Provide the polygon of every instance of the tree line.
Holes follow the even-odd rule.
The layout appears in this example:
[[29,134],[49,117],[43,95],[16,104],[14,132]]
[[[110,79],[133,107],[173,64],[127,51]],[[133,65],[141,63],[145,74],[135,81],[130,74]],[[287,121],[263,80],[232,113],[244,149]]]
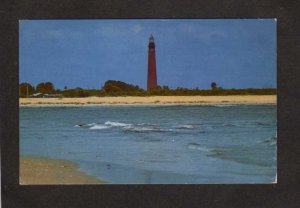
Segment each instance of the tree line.
[[66,85],[63,90],[57,89],[55,89],[54,83],[48,82],[43,83],[45,82],[40,83],[35,87],[29,83],[24,82],[19,85],[19,96],[24,98],[25,97],[33,97],[39,93],[43,95],[57,95],[63,97],[84,97],[95,96],[99,96],[99,90],[93,89],[83,89],[79,87],[74,88],[72,89],[68,89]]
[[175,89],[171,89],[167,86],[158,86],[148,91],[143,89],[136,85],[128,84],[121,81],[109,80],[105,82],[104,86],[99,89],[84,89],[79,87],[71,89],[68,89],[66,85],[63,90],[55,89],[54,83],[48,82],[44,82],[40,83],[35,87],[28,83],[21,83],[19,87],[19,93],[20,97],[25,97],[29,96],[31,97],[36,93],[52,95],[56,94],[62,97],[81,97],[98,96],[102,97],[107,96],[150,96],[154,95],[159,96],[189,96],[200,95],[204,96],[217,95],[276,95],[276,89],[272,88],[255,89],[251,88],[247,89],[224,89],[220,87],[214,82],[211,83],[211,90],[202,90],[198,88],[191,89],[187,88],[179,87]]

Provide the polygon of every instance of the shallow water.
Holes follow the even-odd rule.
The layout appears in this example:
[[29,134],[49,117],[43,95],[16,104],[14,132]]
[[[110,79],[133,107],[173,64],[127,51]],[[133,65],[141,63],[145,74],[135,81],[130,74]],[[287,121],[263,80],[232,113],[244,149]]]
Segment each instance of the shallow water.
[[274,182],[276,174],[276,105],[216,105],[212,106],[103,106],[57,107],[20,107],[20,155],[32,155],[71,160],[79,164],[82,170],[109,183],[269,183]]

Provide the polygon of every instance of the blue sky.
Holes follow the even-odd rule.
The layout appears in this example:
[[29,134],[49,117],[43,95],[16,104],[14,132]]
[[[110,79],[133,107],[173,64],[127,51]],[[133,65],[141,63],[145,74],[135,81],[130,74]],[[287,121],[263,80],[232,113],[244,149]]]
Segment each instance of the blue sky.
[[41,82],[50,81],[54,83],[55,87],[61,89],[65,86],[69,88],[77,87],[97,89],[104,85],[106,80],[119,80],[146,88],[147,74],[148,44],[150,33],[155,37],[158,84],[168,86],[172,88],[180,87],[208,89],[213,81],[224,88],[247,88],[276,87],[276,21],[272,19],[177,19],[154,19],[152,20],[21,20],[19,26],[20,30],[19,49],[20,82],[29,82],[35,86]]

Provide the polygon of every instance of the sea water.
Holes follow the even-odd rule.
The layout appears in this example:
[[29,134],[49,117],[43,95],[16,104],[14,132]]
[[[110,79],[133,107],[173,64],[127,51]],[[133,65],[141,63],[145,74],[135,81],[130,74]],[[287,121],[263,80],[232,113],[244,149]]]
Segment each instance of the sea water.
[[20,107],[20,154],[70,160],[78,164],[81,170],[109,183],[118,184],[174,184],[257,183],[274,183],[276,175],[276,148],[277,144],[276,123],[276,105],[225,105],[196,106],[96,106],[62,107]]

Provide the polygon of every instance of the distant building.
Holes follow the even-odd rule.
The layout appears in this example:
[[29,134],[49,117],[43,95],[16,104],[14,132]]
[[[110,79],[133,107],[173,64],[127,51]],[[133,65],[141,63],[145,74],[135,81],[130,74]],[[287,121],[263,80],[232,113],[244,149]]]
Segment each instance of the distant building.
[[155,48],[154,38],[152,34],[151,35],[149,39],[149,43],[148,48],[149,48],[148,53],[148,73],[147,86],[147,90],[149,90],[157,86],[157,82],[156,65]]
[[43,97],[43,94],[42,93],[37,93],[30,95],[30,97],[34,97],[38,98],[41,97],[39,98]]

